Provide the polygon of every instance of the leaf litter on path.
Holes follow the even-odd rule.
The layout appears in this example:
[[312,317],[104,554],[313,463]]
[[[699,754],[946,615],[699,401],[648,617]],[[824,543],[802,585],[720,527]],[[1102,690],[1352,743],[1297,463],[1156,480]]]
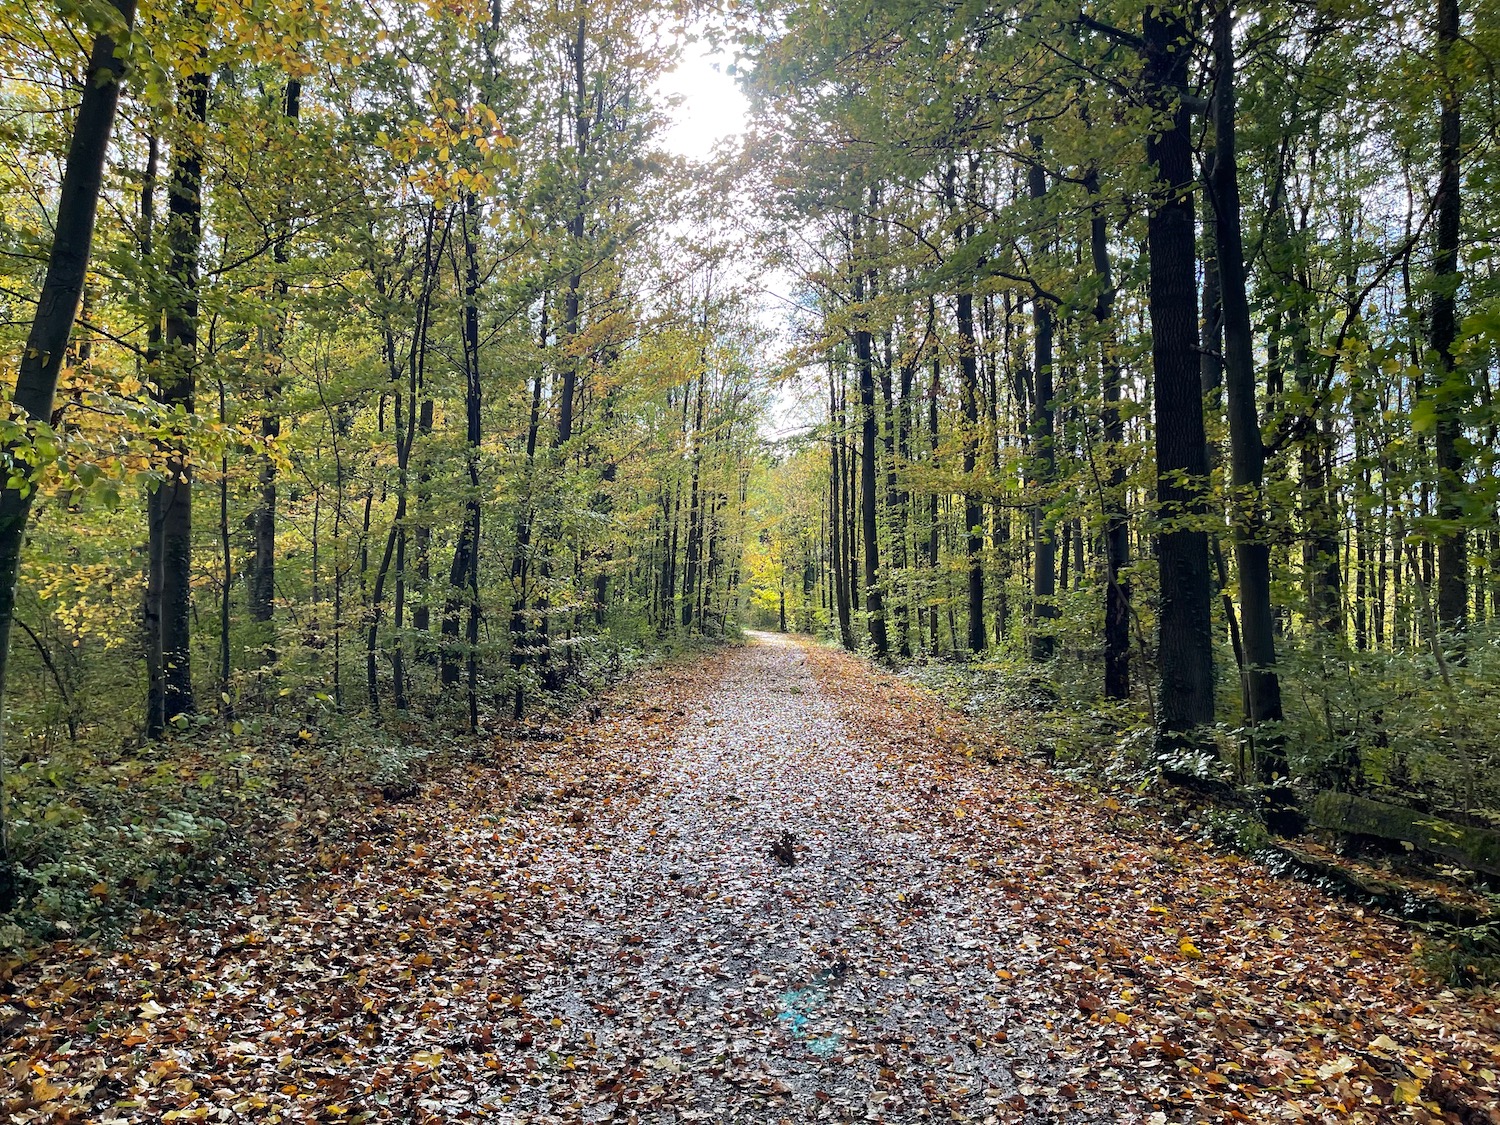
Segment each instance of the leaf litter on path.
[[1118,803],[1097,799],[1002,751],[991,765],[965,754],[985,733],[910,686],[841,653],[764,634],[751,646],[653,671],[615,695],[597,723],[568,728],[558,742],[518,744],[497,767],[458,770],[437,795],[373,812],[347,854],[302,857],[282,883],[177,924],[156,923],[114,952],[61,943],[33,963],[7,965],[1,1108],[11,1121],[463,1121],[538,1122],[1027,1121],[1500,1121],[1494,1113],[1497,1026],[1494,1002],[1429,988],[1411,973],[1396,926],[1165,833],[1115,825]]

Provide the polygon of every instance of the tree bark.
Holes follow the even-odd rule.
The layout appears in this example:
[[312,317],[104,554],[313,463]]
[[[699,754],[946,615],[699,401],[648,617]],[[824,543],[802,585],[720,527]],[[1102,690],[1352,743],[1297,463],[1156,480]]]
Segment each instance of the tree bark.
[[1252,732],[1256,773],[1264,784],[1286,783],[1287,760],[1280,732],[1258,729],[1283,720],[1271,596],[1270,547],[1267,536],[1264,484],[1265,452],[1256,397],[1252,326],[1248,301],[1237,168],[1235,62],[1233,51],[1233,10],[1228,0],[1223,0],[1214,16],[1213,39],[1216,73],[1213,113],[1215,153],[1209,187],[1215,223],[1218,287],[1223,315],[1223,367],[1230,450],[1232,527],[1240,597],[1241,637],[1245,657],[1246,721]]
[[694,619],[702,549],[703,525],[703,499],[700,494],[703,454],[702,449],[707,373],[704,369],[698,376],[691,446],[691,474],[689,492],[688,526],[685,549],[682,614],[681,623],[684,628],[691,628]]
[[482,384],[480,371],[478,293],[480,277],[477,241],[479,207],[474,193],[465,193],[459,219],[463,260],[454,264],[462,296],[462,367],[465,383],[465,436],[464,457],[467,482],[460,533],[449,575],[449,592],[445,603],[442,627],[444,642],[441,664],[441,680],[445,687],[459,683],[460,669],[456,645],[462,612],[467,609],[463,666],[471,731],[477,730],[478,578],[482,511],[478,462],[482,433]]
[[[250,618],[257,622],[271,622],[274,617],[275,578],[275,542],[277,518],[277,469],[269,448],[280,437],[280,403],[282,388],[282,367],[288,316],[285,305],[289,287],[287,273],[290,245],[290,219],[283,217],[272,255],[275,268],[272,284],[272,298],[275,320],[267,353],[266,403],[261,422],[261,436],[267,447],[260,459],[257,503],[250,516],[252,547],[246,583],[247,607]],[[300,118],[301,81],[289,77],[284,90],[283,114],[288,124],[294,125]],[[264,655],[267,665],[275,661],[275,649],[268,647]]]
[[1468,595],[1468,556],[1464,519],[1466,457],[1464,452],[1463,419],[1469,394],[1466,377],[1456,365],[1453,350],[1457,332],[1456,296],[1459,283],[1459,251],[1461,206],[1461,109],[1460,76],[1453,71],[1452,56],[1460,36],[1460,0],[1438,0],[1436,14],[1437,55],[1440,67],[1439,178],[1435,204],[1434,289],[1431,308],[1431,345],[1439,366],[1430,391],[1435,416],[1434,449],[1437,470],[1436,513],[1441,525],[1437,538],[1437,615],[1442,628],[1461,632],[1466,623]]
[[[195,408],[199,258],[202,236],[202,161],[210,78],[205,70],[194,70],[185,77],[180,96],[181,129],[173,140],[166,234],[169,250],[169,296],[165,304],[163,348],[157,376],[159,402],[169,411],[191,415]],[[177,437],[168,442],[162,483],[157,487],[158,515],[150,530],[159,537],[159,547],[152,550],[153,559],[159,563],[161,704],[149,710],[167,722],[197,712],[191,673],[192,467],[185,439]]]
[[840,643],[847,651],[854,648],[850,594],[850,574],[848,553],[845,548],[843,483],[843,437],[844,421],[840,381],[833,360],[830,356],[829,365],[830,414],[831,437],[830,444],[830,530],[835,612]]
[[1126,571],[1130,564],[1129,526],[1126,505],[1126,469],[1124,461],[1124,426],[1121,410],[1121,374],[1113,330],[1115,288],[1109,256],[1107,222],[1097,200],[1099,192],[1097,169],[1090,169],[1084,185],[1094,200],[1090,223],[1090,253],[1099,290],[1094,307],[1095,321],[1100,333],[1102,418],[1107,470],[1104,499],[1105,607],[1104,638],[1104,694],[1107,699],[1124,700],[1130,696],[1130,593]]
[[1157,195],[1147,222],[1148,302],[1151,321],[1156,422],[1157,500],[1163,523],[1158,549],[1160,582],[1159,655],[1162,683],[1159,736],[1164,749],[1198,742],[1200,731],[1214,719],[1214,678],[1210,604],[1211,584],[1207,537],[1202,525],[1206,510],[1206,439],[1197,354],[1198,336],[1192,154],[1193,141],[1188,109],[1181,100],[1186,88],[1192,35],[1186,20],[1176,9],[1151,8],[1143,19],[1147,87],[1154,106],[1166,119],[1147,139],[1147,154],[1157,182]]
[[972,291],[958,293],[956,304],[956,317],[959,335],[960,383],[960,403],[962,423],[964,428],[962,463],[964,478],[965,555],[967,571],[967,646],[970,653],[983,653],[989,645],[984,613],[985,595],[985,578],[983,566],[983,511],[974,476],[978,460],[979,416],[977,362]]
[[[853,299],[859,317],[854,334],[857,368],[860,421],[860,525],[863,553],[863,576],[865,585],[868,632],[876,657],[883,660],[890,654],[880,573],[877,510],[876,413],[871,332],[868,325],[869,310],[864,305],[866,294],[864,264],[856,261],[853,282]],[[861,246],[856,224],[854,240],[857,253]],[[868,274],[873,281],[873,270]]]
[[[1052,659],[1056,645],[1052,624],[1056,617],[1057,549],[1056,530],[1046,511],[1056,473],[1054,386],[1054,313],[1048,301],[1038,294],[1032,296],[1035,372],[1031,438],[1033,465],[1031,486],[1038,491],[1031,502],[1031,521],[1034,546],[1033,567],[1033,630],[1030,647],[1032,660],[1042,662]],[[1039,161],[1040,138],[1033,136],[1031,142],[1034,158],[1028,170],[1028,189],[1031,200],[1044,206],[1047,194],[1046,174]]]

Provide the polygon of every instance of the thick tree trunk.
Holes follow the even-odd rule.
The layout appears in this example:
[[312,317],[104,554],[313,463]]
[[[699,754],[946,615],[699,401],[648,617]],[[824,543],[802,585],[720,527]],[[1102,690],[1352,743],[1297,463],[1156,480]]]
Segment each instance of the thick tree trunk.
[[1186,89],[1192,34],[1183,15],[1172,9],[1150,8],[1143,21],[1147,83],[1154,103],[1170,120],[1147,139],[1147,156],[1157,179],[1157,196],[1148,219],[1148,302],[1151,321],[1156,422],[1157,500],[1163,522],[1158,549],[1160,579],[1159,658],[1162,679],[1160,736],[1164,748],[1195,742],[1214,717],[1214,677],[1210,606],[1211,584],[1207,538],[1201,524],[1206,510],[1206,441],[1197,352],[1198,336],[1192,154],[1193,139],[1188,110],[1180,100]]

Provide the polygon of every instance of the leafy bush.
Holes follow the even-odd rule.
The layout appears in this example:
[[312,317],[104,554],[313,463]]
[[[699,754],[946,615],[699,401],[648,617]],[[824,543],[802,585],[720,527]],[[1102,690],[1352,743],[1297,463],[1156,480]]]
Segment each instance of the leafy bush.
[[1500,983],[1500,922],[1493,921],[1482,925],[1463,927],[1442,923],[1431,923],[1423,927],[1425,934],[1418,948],[1418,960],[1423,970],[1436,979],[1455,987],[1483,987]]

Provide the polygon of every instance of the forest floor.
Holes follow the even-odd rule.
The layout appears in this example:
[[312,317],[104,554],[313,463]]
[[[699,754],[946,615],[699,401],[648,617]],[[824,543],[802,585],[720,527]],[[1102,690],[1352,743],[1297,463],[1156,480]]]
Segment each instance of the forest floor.
[[994,745],[986,732],[903,680],[811,643],[755,634],[752,644],[650,670],[613,693],[598,720],[498,748],[492,760],[464,765],[408,803],[372,807],[333,843],[292,857],[283,878],[242,900],[204,903],[192,916],[148,922],[114,949],[63,942],[0,973],[0,1121],[796,1122],[801,1121],[1499,1121],[1500,1017],[1495,998],[1446,991],[1417,975],[1410,930],[1234,857],[1214,853]]

